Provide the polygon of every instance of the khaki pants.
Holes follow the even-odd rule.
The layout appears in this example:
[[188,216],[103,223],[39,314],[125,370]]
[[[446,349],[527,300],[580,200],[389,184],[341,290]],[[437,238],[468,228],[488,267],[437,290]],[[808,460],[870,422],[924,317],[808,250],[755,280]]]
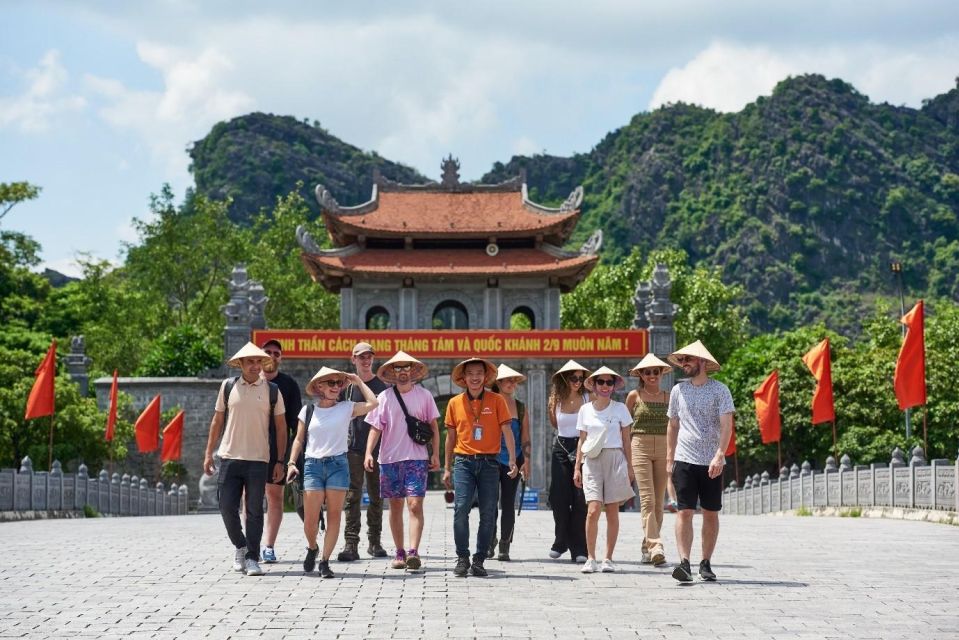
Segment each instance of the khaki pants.
[[632,462],[639,489],[644,538],[641,550],[653,553],[662,552],[661,531],[663,520],[664,496],[667,489],[666,456],[666,435],[647,435],[639,434],[632,436],[631,443]]

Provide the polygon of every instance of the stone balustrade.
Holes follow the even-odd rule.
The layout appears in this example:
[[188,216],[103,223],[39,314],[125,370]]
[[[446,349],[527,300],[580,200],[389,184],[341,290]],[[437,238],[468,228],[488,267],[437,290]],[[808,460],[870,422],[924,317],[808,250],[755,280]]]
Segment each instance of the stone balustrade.
[[113,473],[112,477],[105,469],[95,477],[89,478],[86,465],[81,465],[76,474],[63,474],[60,461],[54,461],[51,472],[34,472],[30,457],[24,457],[20,469],[0,469],[0,511],[36,511],[45,512],[82,511],[86,505],[103,515],[128,516],[183,515],[188,512],[188,489],[186,485],[171,484],[168,489],[161,481],[152,486],[147,480],[134,475]]
[[777,478],[771,478],[768,472],[747,476],[741,488],[734,480],[724,491],[723,513],[752,515],[806,508],[835,507],[879,507],[939,510],[959,512],[959,460],[936,459],[927,464],[920,447],[916,447],[908,464],[900,448],[894,449],[889,464],[854,465],[847,455],[842,456],[839,466],[831,455],[822,471],[814,471],[807,460],[802,466],[782,467]]

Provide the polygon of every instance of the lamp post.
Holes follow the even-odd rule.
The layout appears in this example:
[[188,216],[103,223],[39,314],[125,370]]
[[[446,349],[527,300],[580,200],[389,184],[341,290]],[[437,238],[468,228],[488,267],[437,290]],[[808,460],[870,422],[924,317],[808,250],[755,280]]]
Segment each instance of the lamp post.
[[[890,264],[890,270],[896,277],[898,292],[900,300],[901,317],[905,316],[904,295],[903,291],[902,270],[902,263],[898,261],[892,261]],[[908,407],[904,412],[906,435],[907,438],[911,437],[911,412]],[[906,333],[906,329],[905,325],[901,323],[901,332],[904,338]]]

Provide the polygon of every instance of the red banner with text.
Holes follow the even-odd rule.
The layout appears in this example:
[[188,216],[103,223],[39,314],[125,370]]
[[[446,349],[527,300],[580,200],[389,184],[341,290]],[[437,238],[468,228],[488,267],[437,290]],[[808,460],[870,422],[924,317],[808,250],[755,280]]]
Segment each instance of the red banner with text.
[[354,343],[367,341],[381,357],[387,357],[400,350],[421,359],[436,358],[461,358],[476,356],[498,359],[539,358],[564,358],[643,357],[648,351],[648,337],[645,329],[628,330],[588,330],[486,331],[480,330],[460,331],[446,330],[438,331],[418,330],[414,331],[310,330],[254,330],[252,340],[261,347],[267,340],[274,339],[280,343],[284,358],[332,358],[349,359]]

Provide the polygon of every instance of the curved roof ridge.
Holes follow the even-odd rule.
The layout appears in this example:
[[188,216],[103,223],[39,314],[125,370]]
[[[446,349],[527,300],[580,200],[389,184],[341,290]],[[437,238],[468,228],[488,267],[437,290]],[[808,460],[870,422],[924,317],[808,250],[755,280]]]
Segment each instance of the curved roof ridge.
[[549,207],[529,200],[527,184],[524,182],[522,186],[522,200],[524,207],[536,213],[553,214],[566,214],[578,210],[583,201],[584,193],[583,185],[578,185],[568,196],[564,202],[558,207]]
[[374,210],[378,207],[379,201],[378,187],[375,181],[372,188],[371,199],[358,205],[345,207],[340,205],[336,200],[330,191],[326,189],[324,185],[318,183],[315,189],[315,196],[318,203],[324,211],[340,216],[360,215]]

